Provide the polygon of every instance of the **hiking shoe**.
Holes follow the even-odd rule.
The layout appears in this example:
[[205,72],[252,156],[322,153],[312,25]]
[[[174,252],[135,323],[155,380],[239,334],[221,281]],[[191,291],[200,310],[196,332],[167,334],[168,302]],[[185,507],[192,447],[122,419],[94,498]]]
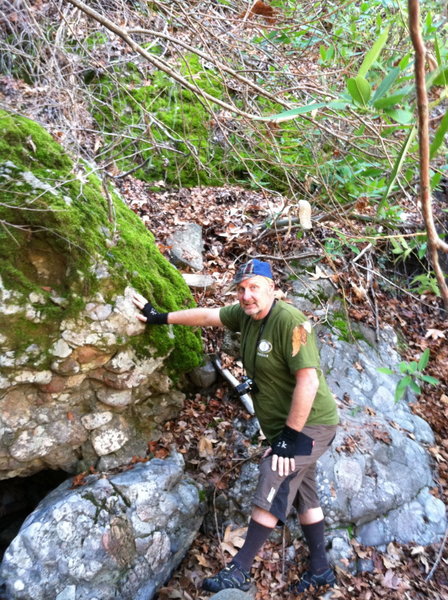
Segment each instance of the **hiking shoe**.
[[333,569],[329,568],[320,574],[312,574],[309,570],[304,573],[299,581],[291,586],[291,592],[296,593],[302,593],[306,591],[312,587],[317,589],[317,588],[325,586],[333,587],[336,582],[336,578]]
[[236,564],[232,562],[217,574],[211,577],[205,578],[202,584],[202,589],[211,592],[219,592],[220,590],[232,588],[246,591],[250,589],[251,582],[249,573]]

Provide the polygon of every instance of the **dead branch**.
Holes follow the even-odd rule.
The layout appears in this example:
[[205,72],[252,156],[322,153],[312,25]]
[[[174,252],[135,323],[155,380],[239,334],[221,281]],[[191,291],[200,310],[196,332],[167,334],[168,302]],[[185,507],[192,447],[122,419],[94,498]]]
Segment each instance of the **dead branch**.
[[[192,92],[200,99],[221,107],[234,114],[253,122],[271,122],[271,117],[247,112],[240,109],[234,104],[230,104],[206,92],[196,85],[191,83],[179,73],[173,69],[164,61],[148,52],[131,37],[130,33],[149,34],[174,42],[201,57],[208,60],[221,72],[225,72],[254,90],[257,94],[275,102],[284,109],[291,109],[294,105],[288,103],[265,90],[215,58],[195,49],[190,45],[175,39],[171,36],[142,28],[134,28],[124,29],[111,20],[96,11],[80,0],[66,0],[119,37],[137,53],[143,57],[157,69],[165,73],[184,87]],[[301,118],[315,126],[322,131],[332,136],[365,154],[374,157],[379,156],[365,148],[361,148],[354,144],[349,135],[343,135],[340,131],[336,132],[322,122],[304,113]],[[289,117],[282,120],[296,119],[294,117]]]
[[249,79],[245,77],[219,60],[214,56],[203,52],[199,49],[189,44],[182,40],[161,32],[140,28],[136,28],[127,30],[127,34],[142,34],[149,35],[163,39],[181,47],[209,62],[215,66],[220,71],[227,73],[237,80],[243,83],[255,91],[261,96],[265,97],[282,106],[287,109],[291,109],[291,104],[282,100],[276,95],[270,93]]
[[445,307],[448,311],[448,288],[442,268],[440,267],[438,251],[448,252],[448,244],[440,238],[436,229],[433,216],[430,183],[430,155],[429,132],[428,99],[427,95],[425,74],[426,51],[421,32],[420,23],[420,5],[419,0],[408,0],[410,34],[415,52],[415,72],[417,99],[419,146],[420,172],[420,192],[423,216],[428,237],[428,251],[430,260],[434,270]]
[[428,582],[433,576],[443,556],[443,553],[447,542],[448,536],[448,527],[445,531],[444,537],[439,550],[435,561],[433,566],[428,574],[425,579],[425,582]]
[[367,267],[360,264],[358,266],[362,269],[372,274],[376,277],[380,278],[387,282],[388,284],[397,289],[402,293],[410,297],[417,302],[423,306],[425,306],[431,309],[434,309],[434,306],[424,301],[404,288],[396,284],[376,270]]
[[156,68],[163,72],[199,97],[212,103],[220,106],[230,112],[250,120],[257,121],[262,121],[266,119],[258,115],[245,112],[235,106],[221,100],[204,91],[198,86],[191,83],[180,74],[172,69],[163,61],[148,52],[139,44],[121,27],[103,15],[99,13],[80,0],[66,0],[86,14],[117,35],[137,53],[141,55]]

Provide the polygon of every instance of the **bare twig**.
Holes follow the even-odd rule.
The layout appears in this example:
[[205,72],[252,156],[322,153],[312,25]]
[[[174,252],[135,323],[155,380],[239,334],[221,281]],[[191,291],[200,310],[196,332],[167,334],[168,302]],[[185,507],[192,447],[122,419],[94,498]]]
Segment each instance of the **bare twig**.
[[271,94],[265,89],[259,86],[249,79],[236,71],[217,59],[217,57],[208,52],[208,54],[182,40],[161,32],[139,28],[126,30],[128,34],[145,34],[164,39],[183,48],[209,62],[219,70],[225,72],[255,91],[260,95],[267,98],[280,105],[286,108],[290,108],[291,104],[284,101],[277,95]]
[[165,62],[148,52],[129,35],[126,30],[119,26],[110,19],[99,13],[80,0],[66,0],[81,10],[87,15],[94,19],[119,37],[133,49],[138,54],[142,56],[155,67],[179,83],[185,88],[207,101],[218,105],[232,113],[251,120],[265,120],[258,115],[244,111],[231,104],[227,103],[203,90],[197,85],[192,84],[179,73],[167,66]]
[[433,576],[442,558],[445,547],[447,542],[448,536],[448,526],[445,531],[444,537],[440,547],[435,561],[433,566],[429,572],[425,579],[425,582],[428,582]]
[[415,295],[398,285],[377,271],[368,267],[361,265],[357,266],[371,273],[377,277],[379,277],[385,281],[390,285],[400,290],[404,294],[409,296],[421,304],[433,310],[435,307],[423,301]]

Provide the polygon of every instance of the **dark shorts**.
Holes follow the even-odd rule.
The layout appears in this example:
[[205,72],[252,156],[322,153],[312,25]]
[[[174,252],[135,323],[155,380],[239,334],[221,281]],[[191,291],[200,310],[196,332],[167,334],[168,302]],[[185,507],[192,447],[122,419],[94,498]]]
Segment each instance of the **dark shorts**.
[[312,426],[305,426],[302,431],[315,441],[311,456],[295,456],[295,471],[287,476],[280,476],[277,471],[273,471],[271,467],[271,455],[264,458],[260,464],[260,473],[257,487],[253,501],[253,504],[269,512],[284,523],[293,505],[300,515],[311,508],[317,508],[320,504],[316,487],[316,463],[318,459],[329,448],[337,430],[337,426],[329,425],[316,425]]

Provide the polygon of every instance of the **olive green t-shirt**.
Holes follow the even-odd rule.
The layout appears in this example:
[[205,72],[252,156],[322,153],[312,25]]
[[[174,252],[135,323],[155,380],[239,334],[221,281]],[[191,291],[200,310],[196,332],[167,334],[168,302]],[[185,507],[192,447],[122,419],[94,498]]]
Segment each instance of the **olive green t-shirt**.
[[241,356],[248,376],[255,381],[258,391],[251,393],[254,403],[254,409],[262,430],[270,442],[282,431],[289,413],[294,388],[296,383],[295,372],[303,368],[316,368],[319,380],[319,386],[306,425],[336,425],[339,421],[335,400],[328,387],[320,367],[320,363],[314,330],[304,314],[295,307],[282,301],[276,301],[269,316],[262,320],[255,320],[244,313],[239,304],[223,307],[220,311],[220,318],[224,326],[233,331],[241,333]]

